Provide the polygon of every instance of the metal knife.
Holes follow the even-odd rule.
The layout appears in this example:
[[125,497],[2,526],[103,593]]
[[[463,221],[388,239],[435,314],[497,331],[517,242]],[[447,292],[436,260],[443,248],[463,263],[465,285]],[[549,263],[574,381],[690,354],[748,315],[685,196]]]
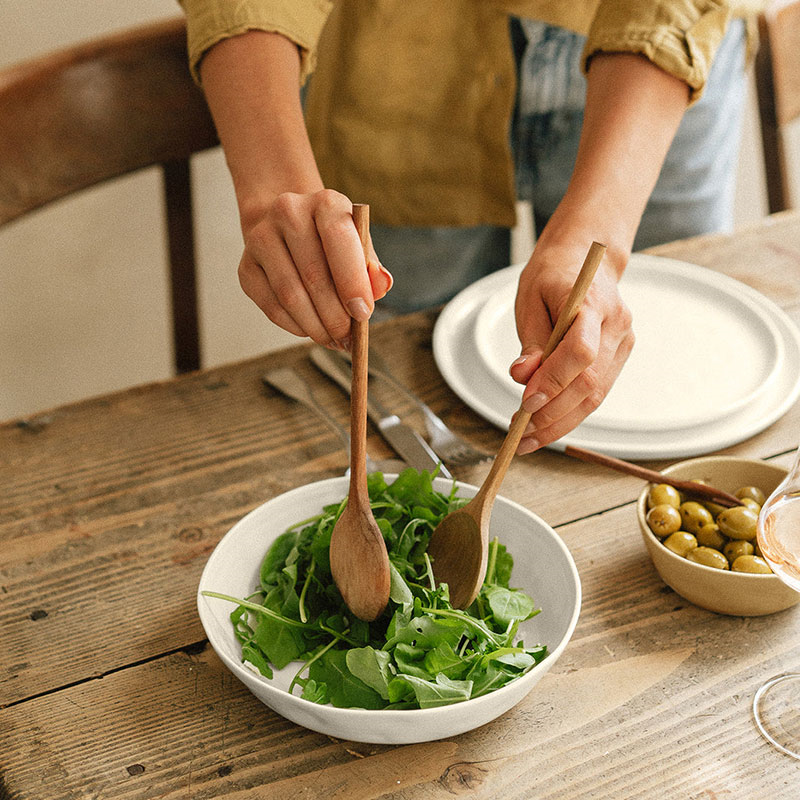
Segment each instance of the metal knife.
[[[425,469],[431,472],[438,466],[438,475],[447,478],[452,478],[451,474],[425,440],[411,427],[401,421],[397,415],[391,413],[371,397],[368,397],[367,414],[393,449],[410,465],[419,470]],[[334,381],[349,394],[351,385],[351,371],[347,363],[323,347],[313,347],[310,356],[314,364],[325,374]]]
[[[300,403],[307,408],[314,412],[330,426],[342,440],[346,447],[349,461],[350,449],[350,437],[348,432],[318,400],[312,390],[306,384],[299,373],[289,367],[280,367],[271,370],[262,375],[262,382]],[[406,468],[407,464],[397,459],[374,461],[366,452],[366,463],[368,472],[396,473]]]

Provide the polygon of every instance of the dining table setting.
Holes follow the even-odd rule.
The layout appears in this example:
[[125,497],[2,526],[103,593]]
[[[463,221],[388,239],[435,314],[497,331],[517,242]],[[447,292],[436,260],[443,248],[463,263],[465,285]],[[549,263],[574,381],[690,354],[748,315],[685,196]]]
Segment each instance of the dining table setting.
[[[800,670],[800,593],[782,595],[779,606],[720,610],[685,590],[659,561],[660,544],[643,523],[652,476],[703,479],[677,462],[721,456],[782,475],[793,465],[800,440],[800,212],[787,210],[735,231],[680,240],[633,254],[620,288],[634,318],[635,351],[603,405],[561,441],[517,457],[522,389],[507,373],[519,350],[512,314],[520,265],[512,265],[470,285],[443,307],[372,321],[357,331],[350,358],[306,341],[267,354],[87,399],[0,423],[0,800],[378,798],[564,798],[733,800],[800,799],[800,760],[774,746],[760,731],[753,698],[768,678]],[[458,530],[420,559],[440,633],[455,614],[435,586],[453,552],[452,606],[472,608],[486,573],[494,580],[505,544],[515,566],[496,593],[509,617],[488,597],[495,620],[510,619],[506,639],[479,622],[458,640],[462,657],[481,635],[500,643],[497,653],[474,652],[485,673],[520,675],[509,683],[463,699],[465,681],[436,677],[437,700],[386,664],[403,616],[423,606],[380,550],[388,529],[340,511],[364,502],[367,476],[408,474],[431,472],[436,490],[476,499],[448,516],[474,512],[467,535]],[[322,620],[332,642],[315,650],[305,679],[295,664],[267,666],[252,646],[263,611],[246,613],[261,587],[285,586],[296,552],[268,574],[266,548],[331,504],[340,506],[330,545],[330,570],[356,621]],[[327,651],[380,616],[388,602],[395,611],[385,648],[365,648],[384,682],[360,692],[368,701],[341,708],[318,684]],[[311,574],[289,604],[300,608],[296,629],[309,629],[304,608]],[[403,657],[421,663],[421,639],[403,640]],[[477,547],[463,599],[454,588]],[[515,591],[515,576],[536,605],[535,613]],[[800,728],[800,691],[788,724]]]

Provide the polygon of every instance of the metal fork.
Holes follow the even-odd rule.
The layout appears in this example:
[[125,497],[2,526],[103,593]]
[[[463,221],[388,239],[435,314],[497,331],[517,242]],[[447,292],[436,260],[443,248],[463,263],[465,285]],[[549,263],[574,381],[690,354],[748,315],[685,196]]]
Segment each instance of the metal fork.
[[[288,367],[281,367],[269,371],[262,376],[262,382],[300,403],[323,419],[339,436],[345,445],[349,463],[350,451],[350,437],[348,432],[317,399],[313,392],[308,386],[296,370]],[[392,474],[400,472],[408,466],[405,462],[395,459],[390,459],[375,461],[366,453],[366,464],[368,473],[379,472]]]
[[446,462],[456,465],[473,465],[491,458],[493,456],[476,448],[454,433],[432,409],[390,373],[388,366],[382,357],[370,348],[369,359],[369,372],[376,377],[387,381],[409,398],[421,410],[432,449]]

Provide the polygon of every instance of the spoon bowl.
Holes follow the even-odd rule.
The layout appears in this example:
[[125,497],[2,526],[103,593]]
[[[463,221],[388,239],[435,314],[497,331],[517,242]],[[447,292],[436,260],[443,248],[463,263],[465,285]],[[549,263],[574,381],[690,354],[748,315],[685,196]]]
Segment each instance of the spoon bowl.
[[[465,608],[470,604],[479,590],[487,570],[488,546],[484,548],[484,539],[488,544],[489,509],[486,504],[474,505],[470,504],[446,516],[437,527],[429,543],[428,552],[433,561],[435,579],[440,583],[448,583],[450,603],[456,608]],[[486,515],[485,523],[481,516]]]

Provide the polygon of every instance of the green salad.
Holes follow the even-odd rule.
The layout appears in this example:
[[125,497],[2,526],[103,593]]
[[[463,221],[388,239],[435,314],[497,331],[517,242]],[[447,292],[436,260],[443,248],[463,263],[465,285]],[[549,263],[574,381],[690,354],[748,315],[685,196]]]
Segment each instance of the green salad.
[[386,542],[391,570],[390,602],[375,622],[361,621],[349,613],[331,576],[329,558],[330,535],[347,499],[325,507],[320,515],[297,523],[275,540],[261,563],[259,589],[245,600],[206,590],[203,594],[237,603],[230,617],[242,649],[242,659],[267,678],[293,661],[303,661],[288,690],[299,689],[304,700],[335,706],[374,709],[410,709],[434,707],[475,698],[500,688],[527,672],[547,655],[546,644],[527,646],[516,638],[519,624],[540,612],[529,595],[510,586],[513,558],[496,539],[491,543],[486,579],[474,603],[466,610],[454,609],[449,601],[447,584],[436,585],[426,548],[433,530],[446,514],[468,502],[455,496],[455,484],[447,496],[433,489],[431,473],[407,469],[390,485],[379,472],[368,476],[368,486],[373,514]]

